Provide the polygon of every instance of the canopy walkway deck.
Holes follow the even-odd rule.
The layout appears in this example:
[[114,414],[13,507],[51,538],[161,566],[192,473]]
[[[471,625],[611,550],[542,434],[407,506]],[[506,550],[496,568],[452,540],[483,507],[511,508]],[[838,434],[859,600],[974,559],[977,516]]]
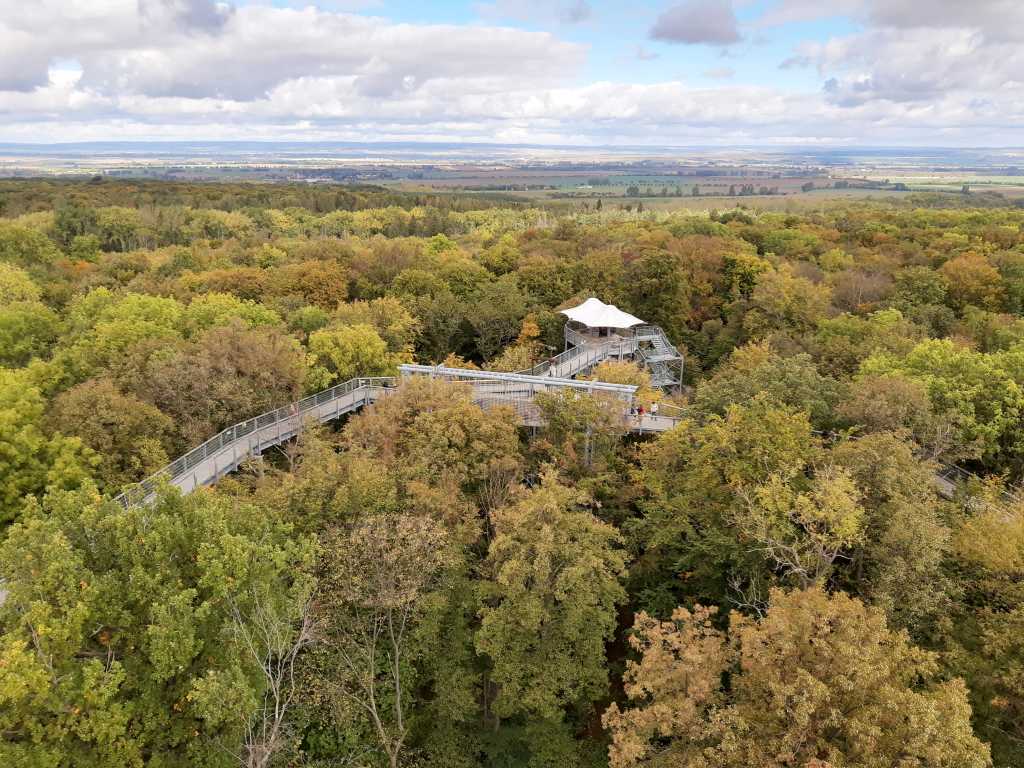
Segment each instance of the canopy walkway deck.
[[[375,402],[398,386],[398,377],[356,378],[232,426],[178,458],[145,480],[126,489],[117,499],[124,506],[148,502],[159,485],[165,482],[185,493],[213,483],[238,468],[243,462],[295,437],[308,422],[327,423]],[[647,414],[631,415],[637,387],[575,378],[604,360],[636,356],[647,339],[642,333],[631,339],[615,337],[607,340],[575,339],[576,345],[533,368],[513,374],[437,366],[405,365],[400,367],[401,376],[425,376],[470,384],[474,402],[484,408],[503,406],[513,408],[523,426],[543,426],[541,411],[535,401],[536,394],[573,390],[607,395],[606,402],[620,414],[624,428],[633,434],[657,433],[672,429],[680,420],[677,416]],[[973,475],[954,465],[946,465],[935,475],[936,488],[941,495],[951,499],[960,484]],[[665,351],[660,341],[651,343],[656,362],[674,363],[678,354],[673,347]],[[648,335],[664,335],[659,327]]]
[[[354,379],[229,427],[141,482],[127,489],[116,498],[123,505],[142,503],[150,499],[159,484],[166,482],[186,493],[199,487],[212,484],[241,465],[244,461],[292,438],[309,422],[325,423],[358,410],[384,396],[399,383],[397,378],[377,378]],[[670,416],[646,414],[642,417],[629,415],[637,387],[572,378],[591,369],[598,363],[610,357],[622,357],[633,353],[616,340],[598,344],[589,343],[574,347],[532,369],[518,373],[504,373],[432,366],[406,365],[399,368],[402,376],[421,375],[468,383],[472,389],[474,402],[485,408],[501,405],[511,407],[525,426],[539,426],[543,423],[534,398],[537,393],[575,390],[607,393],[618,405],[625,428],[636,433],[660,432],[671,428],[679,420]]]

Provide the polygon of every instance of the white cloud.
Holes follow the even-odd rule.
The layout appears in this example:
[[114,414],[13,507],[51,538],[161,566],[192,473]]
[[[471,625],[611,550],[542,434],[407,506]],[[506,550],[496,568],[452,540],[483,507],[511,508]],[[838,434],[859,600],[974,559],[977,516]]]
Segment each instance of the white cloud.
[[577,24],[590,20],[593,15],[593,8],[588,0],[491,0],[487,2],[477,2],[473,6],[482,19],[491,22],[500,22],[509,20],[532,23],[550,23]]
[[730,0],[687,0],[669,8],[659,16],[650,30],[649,35],[652,39],[670,43],[728,45],[740,41],[738,22]]
[[[827,89],[806,91],[732,83],[726,66],[704,73],[724,80],[719,87],[696,88],[674,80],[659,83],[581,82],[589,49],[547,32],[531,32],[491,23],[464,25],[399,24],[383,18],[320,9],[297,1],[293,7],[231,4],[206,0],[0,0],[0,140],[34,141],[133,138],[230,138],[374,140],[401,139],[655,144],[862,141],[872,143],[1020,143],[1019,127],[1024,121],[1024,49],[985,26],[927,26],[896,2],[889,5],[884,24],[866,0],[848,0],[868,26],[860,33],[802,45],[793,58],[794,64],[816,67]],[[734,16],[697,37],[724,41],[735,35]],[[807,13],[812,4],[790,0],[778,12]],[[565,2],[546,6],[558,14],[589,5]],[[637,57],[652,56],[638,45]]]
[[49,61],[55,57],[78,58],[84,71],[82,86],[106,94],[142,94],[153,96],[216,97],[249,100],[261,98],[277,85],[302,76],[356,77],[368,93],[379,95],[441,77],[465,76],[474,81],[552,82],[574,74],[586,55],[581,45],[561,41],[548,33],[493,27],[394,24],[380,18],[321,11],[310,5],[301,9],[249,6],[236,9],[210,0],[147,0],[123,2],[70,3],[66,10],[57,2],[43,0],[29,14],[14,12],[15,0],[0,0],[0,82],[6,90],[23,90],[45,84]]
[[713,79],[731,79],[735,74],[735,70],[730,67],[717,67],[715,68],[709,69],[703,72],[704,76]]
[[[985,10],[1000,4],[979,2],[979,14],[969,16],[953,13],[946,15],[937,7],[935,20],[899,0],[865,10],[875,24],[858,33],[800,45],[796,54],[780,66],[816,66],[825,81],[825,96],[830,102],[843,106],[890,102],[947,114],[951,120],[986,121],[999,116],[986,114],[986,104],[999,104],[1003,114],[1001,119],[1007,127],[1020,118],[1019,105],[1024,96],[1024,48],[1007,34],[987,27]],[[1024,6],[1018,6],[1017,14],[1024,24]]]
[[764,12],[758,24],[769,26],[843,16],[850,16],[870,27],[888,27],[896,29],[967,29],[980,31],[990,40],[1024,40],[1024,4],[1017,0],[829,0],[780,0]]

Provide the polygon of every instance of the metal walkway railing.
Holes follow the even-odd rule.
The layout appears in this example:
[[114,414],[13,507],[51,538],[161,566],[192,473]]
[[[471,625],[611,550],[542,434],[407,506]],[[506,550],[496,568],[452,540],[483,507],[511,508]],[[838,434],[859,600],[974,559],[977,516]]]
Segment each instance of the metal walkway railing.
[[[156,487],[165,482],[187,493],[199,487],[211,484],[239,467],[244,461],[294,437],[309,420],[325,423],[376,401],[398,382],[391,377],[353,379],[227,428],[139,483],[128,487],[115,499],[125,507],[151,500]],[[675,425],[679,419],[667,416],[630,417],[628,413],[637,387],[556,376],[492,372],[418,365],[404,365],[399,367],[403,375],[424,375],[469,383],[473,387],[473,401],[485,408],[503,405],[513,407],[523,424],[540,426],[540,412],[534,401],[536,393],[571,389],[608,394],[621,401],[622,416],[628,430],[641,433],[665,431]],[[558,364],[580,373],[607,356],[607,350],[589,349],[565,358]]]
[[[637,341],[629,339],[622,339],[596,344],[577,334],[581,338],[574,346],[530,368],[515,372],[523,375],[542,376],[551,375],[557,378],[570,378],[585,372],[606,359],[633,354],[637,348]],[[570,329],[567,328],[567,340]]]
[[684,362],[684,357],[672,343],[661,327],[652,325],[641,325],[631,329],[629,336],[596,337],[584,334],[566,324],[564,331],[564,337],[568,350],[550,361],[550,366],[543,364],[523,373],[538,373],[553,367],[559,376],[575,375],[578,371],[571,373],[562,368],[562,360],[571,361],[573,355],[583,354],[582,350],[601,350],[605,358],[632,358],[650,371],[652,384],[657,387],[676,387],[681,386]]
[[[294,437],[309,419],[324,423],[373,403],[398,383],[392,376],[354,379],[229,427],[177,459],[141,482],[127,488],[115,499],[125,506],[148,502],[158,486],[165,482],[187,493],[198,487],[211,484],[239,467],[244,461]],[[635,433],[655,433],[672,429],[686,413],[666,404],[661,408],[675,411],[678,415],[630,415],[636,386],[553,376],[549,367],[546,375],[490,372],[439,366],[404,365],[399,368],[403,376],[422,375],[471,384],[474,402],[484,408],[503,406],[512,408],[522,424],[540,427],[543,419],[534,398],[538,393],[571,390],[605,394],[620,402],[624,428]],[[978,475],[951,464],[940,467],[935,477],[939,493],[951,499],[957,488]],[[592,348],[564,358],[556,365],[571,365],[581,372],[610,353]],[[1007,488],[1002,495],[1006,502],[1019,502],[1021,497]]]
[[[965,488],[971,482],[985,482],[985,478],[981,475],[964,468],[954,463],[943,462],[935,460],[934,484],[939,494],[949,500],[954,499],[958,490]],[[1022,499],[1020,485],[1012,484],[1000,489],[999,494],[1002,501],[1007,504],[1015,504],[1020,503]],[[844,435],[832,431],[812,430],[812,432],[828,442],[841,438],[855,441],[861,439],[864,435]]]
[[386,388],[395,386],[396,379],[389,377],[356,378],[229,427],[177,459],[139,483],[127,488],[115,499],[125,506],[149,499],[159,484],[166,482],[188,492],[199,486],[210,484],[235,469],[249,457],[260,454],[264,449],[281,443],[297,434],[308,419],[323,423],[355,410],[377,399]]

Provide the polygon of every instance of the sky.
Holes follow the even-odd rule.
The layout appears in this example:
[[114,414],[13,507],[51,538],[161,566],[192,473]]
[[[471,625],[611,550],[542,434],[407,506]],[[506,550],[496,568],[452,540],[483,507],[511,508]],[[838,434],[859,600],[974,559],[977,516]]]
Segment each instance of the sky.
[[537,0],[233,0],[0,0],[0,143],[143,140],[415,141],[597,146],[1024,146],[1024,0]]

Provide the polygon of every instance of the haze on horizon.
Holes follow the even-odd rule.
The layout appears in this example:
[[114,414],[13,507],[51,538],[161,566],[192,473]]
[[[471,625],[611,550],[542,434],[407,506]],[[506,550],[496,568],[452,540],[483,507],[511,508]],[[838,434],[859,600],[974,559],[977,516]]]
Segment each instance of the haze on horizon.
[[128,141],[133,140],[463,141],[565,145],[743,145],[1022,146],[1024,138],[1024,4],[1016,0],[833,0],[642,0],[630,4],[595,0],[436,0],[431,2],[352,0],[273,2],[194,0],[0,0],[0,142]]

